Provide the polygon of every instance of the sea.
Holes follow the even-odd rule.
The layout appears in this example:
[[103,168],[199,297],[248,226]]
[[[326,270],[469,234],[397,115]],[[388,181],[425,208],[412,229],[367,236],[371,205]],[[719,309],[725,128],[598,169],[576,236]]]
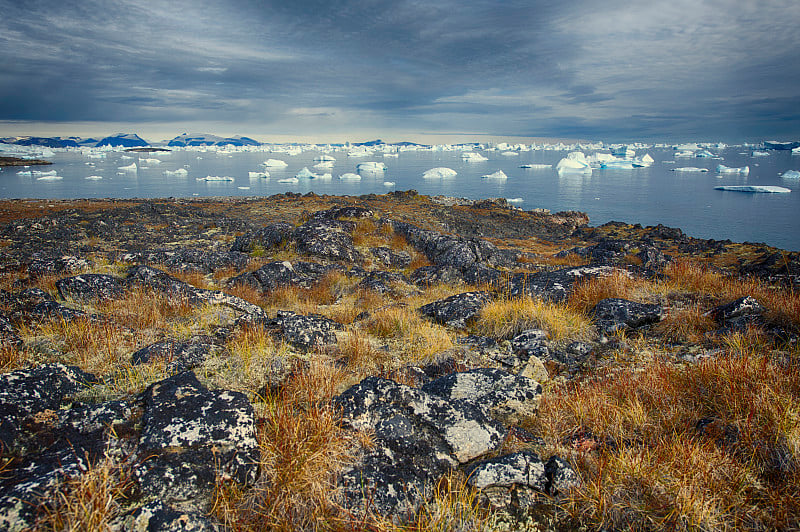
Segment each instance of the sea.
[[[199,149],[172,149],[168,152],[139,153],[117,148],[113,150],[56,150],[47,154],[52,166],[8,167],[0,169],[0,197],[8,199],[144,198],[233,196],[264,197],[285,192],[356,196],[414,189],[421,194],[475,199],[506,198],[518,209],[547,209],[553,212],[571,210],[587,212],[592,226],[611,221],[678,227],[690,236],[740,242],[758,242],[793,251],[800,251],[800,179],[781,177],[788,170],[800,170],[800,156],[781,150],[760,151],[755,146],[740,145],[709,149],[710,157],[677,157],[674,147],[655,147],[637,150],[636,156],[650,155],[654,161],[650,167],[627,169],[597,168],[590,174],[559,174],[554,167],[572,149],[469,149],[488,159],[480,162],[465,161],[462,157],[464,150],[446,146],[432,149],[404,149],[387,155],[380,150],[353,156],[354,150],[343,147],[278,147]],[[747,193],[714,189],[722,185],[777,186],[792,190],[788,193]],[[457,172],[449,178],[423,178],[425,172],[433,168],[448,168]],[[715,170],[719,164],[729,167],[749,167],[749,174],[719,173]],[[358,171],[358,163],[384,163],[385,171]],[[332,168],[314,168],[322,155],[336,159]],[[284,168],[264,167],[267,158],[285,161]],[[295,182],[286,182],[305,168],[319,177],[298,177]],[[482,177],[500,170],[507,176],[503,179]],[[686,167],[704,168],[707,172],[674,171]],[[527,164],[553,166],[549,167],[520,168]],[[344,180],[338,177],[346,173],[357,175]],[[250,174],[268,171],[268,178]],[[57,175],[36,175],[37,170]],[[136,164],[136,170],[120,168]],[[209,176],[227,180],[207,180]]]

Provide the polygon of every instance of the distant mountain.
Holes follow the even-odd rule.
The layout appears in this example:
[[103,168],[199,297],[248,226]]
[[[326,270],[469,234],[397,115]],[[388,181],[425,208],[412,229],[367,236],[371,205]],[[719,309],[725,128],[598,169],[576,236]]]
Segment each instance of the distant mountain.
[[233,137],[221,137],[210,134],[191,134],[185,133],[176,137],[169,141],[168,146],[178,147],[195,146],[222,146],[226,145],[239,146],[259,146],[261,143],[250,138],[237,135]]
[[109,136],[104,138],[95,145],[98,146],[111,146],[134,147],[147,146],[150,144],[136,134],[126,134],[120,133],[115,135]]
[[3,143],[25,146],[39,146],[53,148],[75,147],[79,146],[78,142],[73,138],[51,137],[37,137],[25,136],[23,137],[12,137],[0,139]]

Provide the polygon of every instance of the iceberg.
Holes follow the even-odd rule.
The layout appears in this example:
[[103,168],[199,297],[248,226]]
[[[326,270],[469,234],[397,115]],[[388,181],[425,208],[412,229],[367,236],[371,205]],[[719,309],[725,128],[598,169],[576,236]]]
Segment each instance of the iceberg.
[[800,147],[796,147],[798,148],[793,148],[791,151],[792,155],[800,155]]
[[276,159],[269,159],[261,164],[264,166],[270,168],[284,168],[288,166],[288,165],[285,161]]
[[528,169],[547,169],[552,168],[552,164],[547,164],[531,163],[529,164],[524,164],[519,166],[519,168]]
[[153,165],[157,165],[161,163],[161,160],[153,158],[145,158],[143,159],[139,159],[140,163],[143,163]]
[[423,173],[422,177],[425,179],[440,179],[452,177],[458,174],[456,171],[450,168],[444,167],[438,167],[427,170]]
[[334,162],[336,161],[335,157],[325,154],[317,156],[312,160],[315,162]]
[[556,169],[559,175],[567,173],[590,174],[592,173],[592,169],[584,154],[581,152],[571,152],[566,157],[561,159],[556,166]]
[[769,152],[765,151],[759,151],[757,150],[752,152],[752,156],[755,157],[763,157],[768,156],[771,154]]
[[32,176],[32,171],[21,170],[23,171],[17,171],[17,175],[29,177]]
[[716,168],[717,173],[737,174],[748,175],[750,170],[749,166],[741,167],[728,167],[720,164]]
[[290,177],[288,178],[284,178],[277,181],[279,183],[298,183],[299,179],[295,177]]
[[317,175],[312,172],[306,167],[303,167],[294,177],[299,178],[297,179],[304,178],[313,178]]
[[85,180],[102,180],[103,178],[103,176],[95,175],[91,175],[86,177],[85,176]]
[[501,170],[499,170],[491,174],[484,175],[480,176],[483,178],[496,179],[506,179],[509,177]]
[[508,198],[506,201],[513,204],[520,203],[524,202],[524,199],[520,197],[516,197],[518,198]]
[[49,181],[62,180],[63,178],[62,176],[54,175],[47,175],[35,178],[39,181]]
[[400,154],[392,152],[386,152],[388,153],[384,153],[383,156],[385,158],[398,158]]
[[179,169],[173,171],[167,170],[162,173],[166,176],[177,177],[186,177],[188,176],[188,172],[187,170],[183,168],[179,168]]
[[605,161],[600,163],[600,168],[607,169],[615,169],[632,170],[634,167],[633,161],[629,160],[616,160],[612,161]]
[[335,163],[334,161],[324,161],[314,165],[314,168],[319,169],[331,169],[334,167]]
[[800,179],[800,171],[794,170],[788,170],[781,175],[782,178],[791,179]]
[[507,157],[515,156],[519,156],[519,152],[513,151],[506,151],[501,153],[502,156],[509,156]]
[[248,176],[250,179],[269,178],[270,174],[267,172],[250,171],[249,173],[248,171]]
[[673,168],[672,171],[675,172],[708,172],[709,170],[705,168],[693,167],[680,167],[676,168]]
[[53,176],[57,175],[57,171],[53,170],[49,171],[32,171],[32,176],[35,177]]
[[221,182],[234,181],[234,178],[229,176],[207,176],[203,178],[197,178],[196,181],[217,182]]
[[248,186],[238,186],[237,188],[240,190],[248,190],[251,188]]
[[467,162],[478,162],[487,161],[488,158],[479,153],[473,152],[465,152],[461,154],[462,161]]
[[125,166],[118,167],[119,170],[130,171],[135,171],[137,170],[137,166],[135,162],[129,165]]
[[360,163],[356,166],[357,171],[381,172],[388,170],[385,164],[381,162],[364,162]]
[[776,186],[769,186],[747,185],[741,185],[737,186],[715,186],[715,190],[733,191],[755,193],[790,193],[792,189]]
[[355,173],[345,173],[339,176],[340,181],[341,180],[361,180],[361,176]]
[[390,181],[387,181],[383,182],[383,185],[387,187],[391,187],[395,186],[395,182]]
[[700,150],[694,155],[697,157],[701,158],[714,157],[714,154],[710,152],[707,150]]
[[648,154],[646,154],[640,158],[635,158],[632,165],[639,167],[649,167],[654,163],[654,159]]

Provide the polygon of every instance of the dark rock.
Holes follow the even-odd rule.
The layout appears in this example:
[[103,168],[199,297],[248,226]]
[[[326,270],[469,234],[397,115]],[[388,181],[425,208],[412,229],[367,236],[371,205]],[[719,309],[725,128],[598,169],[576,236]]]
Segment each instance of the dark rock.
[[480,490],[491,487],[500,487],[511,488],[517,486],[528,487],[541,492],[545,491],[547,482],[545,465],[535,452],[523,451],[477,462],[464,470],[468,477],[467,484]]
[[154,501],[136,509],[115,520],[111,528],[126,531],[167,532],[216,532],[220,530],[219,526],[205,517],[203,513],[179,511],[172,508],[159,501]]
[[280,328],[284,339],[296,346],[307,349],[327,345],[337,344],[337,338],[334,331],[343,328],[340,324],[324,317],[313,315],[300,315],[287,311],[279,311],[272,323]]
[[201,507],[213,491],[216,476],[221,475],[232,478],[243,484],[251,484],[256,479],[259,450],[255,435],[255,424],[253,407],[242,393],[224,390],[211,391],[201,385],[192,372],[185,372],[151,385],[143,394],[145,406],[139,443],[140,451],[149,457],[135,470],[142,492],[171,504],[192,501]]
[[740,318],[753,318],[762,316],[766,309],[752,296],[745,296],[727,304],[718,306],[711,310],[708,314],[716,321],[721,324]]
[[558,302],[566,300],[577,282],[589,280],[596,277],[609,276],[616,274],[630,275],[624,270],[607,266],[581,266],[546,272],[541,272],[533,274],[523,273],[515,274],[510,278],[506,287],[500,287],[507,290],[509,296],[515,298],[524,296],[539,297],[549,301]]
[[244,284],[265,292],[271,291],[281,286],[288,286],[309,287],[318,282],[326,275],[337,268],[309,262],[297,262],[293,264],[287,260],[271,262],[252,272],[248,272],[230,279],[227,283],[231,285]]
[[441,324],[456,328],[466,328],[469,322],[474,320],[486,304],[494,299],[493,293],[485,292],[465,292],[440,300],[425,305],[419,308],[419,312]]
[[293,235],[299,252],[328,259],[353,263],[357,263],[360,257],[354,246],[352,237],[348,232],[353,230],[346,223],[325,219],[308,221],[294,230]]
[[68,410],[62,413],[54,428],[57,438],[67,443],[71,447],[88,446],[93,442],[97,442],[98,449],[104,449],[111,438],[117,439],[135,433],[134,425],[141,416],[141,410],[139,405],[126,401],[117,400],[96,404],[75,404]]
[[453,284],[462,282],[463,278],[460,270],[450,266],[443,266],[434,265],[417,268],[410,276],[412,282],[418,286],[425,287],[441,283]]
[[4,346],[19,347],[23,343],[21,338],[12,324],[8,316],[1,312],[0,313],[0,347]]
[[466,268],[462,272],[462,279],[469,284],[479,286],[484,284],[498,287],[502,287],[503,281],[507,274],[505,274],[499,270],[480,263],[479,263]]
[[550,351],[546,341],[548,335],[545,331],[537,329],[530,329],[522,332],[511,340],[511,348],[513,355],[519,360],[518,364],[525,364],[533,357],[545,360],[549,358]]
[[23,423],[29,420],[35,415],[48,410],[57,412],[65,399],[73,395],[96,380],[95,376],[84,372],[77,368],[54,363],[27,370],[19,370],[0,375],[0,441],[3,447],[3,452],[13,452],[22,436]]
[[172,374],[180,373],[200,366],[211,353],[219,350],[210,337],[201,336],[192,338],[186,342],[173,339],[164,340],[147,346],[133,353],[131,360],[132,366],[146,363],[159,359],[165,361],[167,373]]
[[395,251],[387,247],[370,248],[371,253],[387,267],[392,268],[404,268],[410,264],[412,260],[410,253],[403,251]]
[[125,287],[125,283],[120,279],[111,275],[97,274],[84,274],[78,276],[63,278],[56,281],[56,287],[61,297],[65,299],[84,300],[107,300],[117,298],[123,294]]
[[90,264],[87,260],[72,255],[68,255],[57,257],[45,257],[34,255],[27,268],[28,274],[32,277],[39,277],[45,275],[62,274],[66,273],[70,274],[79,272],[89,268]]
[[547,462],[545,466],[545,472],[547,479],[547,483],[546,490],[550,495],[555,496],[564,494],[574,487],[580,486],[581,482],[577,474],[567,462],[554,454]]
[[607,298],[597,303],[590,313],[599,329],[605,334],[609,334],[626,329],[634,329],[660,321],[663,315],[663,310],[660,305],[639,303],[619,298]]
[[366,274],[358,286],[365,289],[372,290],[382,294],[388,292],[392,292],[392,286],[401,283],[407,283],[407,279],[401,273],[386,271],[373,271]]
[[270,250],[281,246],[291,239],[295,227],[291,224],[282,222],[280,223],[272,224],[257,230],[247,232],[237,237],[231,247],[231,252],[243,252],[248,253],[253,251],[258,248],[265,250]]
[[154,265],[160,265],[174,271],[185,272],[212,273],[218,270],[230,268],[240,270],[246,267],[249,261],[249,255],[236,251],[224,251],[209,249],[199,249],[184,248],[173,251],[169,250],[162,250],[151,252],[145,252],[127,253],[120,256],[120,260],[131,263]]
[[353,206],[344,206],[340,207],[334,207],[327,210],[313,212],[312,219],[332,219],[337,220],[341,218],[370,218],[374,216],[374,212],[371,210],[363,207]]

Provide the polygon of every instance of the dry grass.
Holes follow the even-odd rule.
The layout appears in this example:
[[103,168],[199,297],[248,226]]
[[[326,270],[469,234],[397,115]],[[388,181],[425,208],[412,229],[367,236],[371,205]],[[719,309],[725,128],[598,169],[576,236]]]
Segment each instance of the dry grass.
[[666,288],[663,284],[632,277],[623,272],[616,272],[611,275],[595,277],[578,283],[571,292],[568,303],[577,310],[587,312],[603,299],[612,298],[619,298],[643,302],[656,299],[664,294]]
[[534,429],[544,435],[552,452],[571,457],[584,477],[583,486],[573,492],[564,505],[572,517],[593,528],[648,530],[673,529],[735,530],[785,528],[800,520],[800,477],[797,460],[800,449],[800,375],[795,365],[781,364],[756,351],[732,349],[725,355],[683,368],[657,361],[640,371],[625,369],[617,371],[613,377],[572,384],[543,397]]
[[663,319],[655,325],[654,332],[663,336],[666,340],[675,342],[684,343],[702,344],[707,341],[707,334],[717,328],[717,324],[702,308],[698,303],[691,306],[668,311]]
[[427,359],[453,346],[453,333],[446,328],[422,318],[415,308],[410,308],[404,305],[395,305],[375,310],[365,324],[366,331],[383,339],[407,361],[417,363]]
[[592,323],[584,315],[565,306],[529,297],[509,299],[505,298],[490,302],[482,308],[478,319],[472,328],[473,333],[498,338],[510,338],[525,330],[536,328],[546,330],[552,340],[560,340],[568,338],[581,338],[586,336],[592,328]]

